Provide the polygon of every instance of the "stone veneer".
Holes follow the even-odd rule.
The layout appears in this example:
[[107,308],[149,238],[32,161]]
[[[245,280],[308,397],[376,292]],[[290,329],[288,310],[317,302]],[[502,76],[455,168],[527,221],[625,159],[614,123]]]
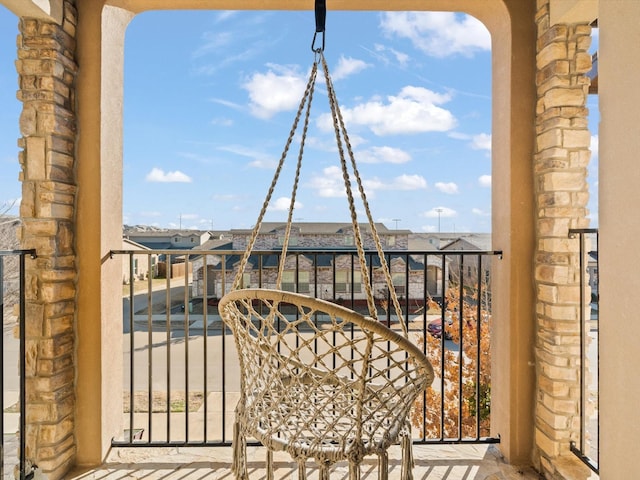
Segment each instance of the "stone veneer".
[[64,1],[64,22],[60,25],[33,19],[22,19],[19,26],[17,71],[19,75],[18,98],[24,103],[19,125],[22,137],[19,141],[22,189],[21,214],[23,225],[20,233],[22,248],[36,248],[37,260],[28,262],[26,284],[26,333],[27,343],[26,368],[26,395],[27,405],[26,458],[34,463],[51,479],[61,478],[75,461],[74,418],[75,405],[74,386],[74,328],[76,285],[76,261],[74,248],[76,180],[75,173],[75,157],[76,127],[74,86],[77,69],[75,58],[76,10],[73,1]]
[[537,247],[534,261],[537,304],[537,330],[535,347],[537,363],[537,390],[535,420],[535,445],[534,460],[541,471],[550,479],[563,478],[554,466],[559,458],[570,453],[570,440],[578,441],[580,422],[580,277],[578,240],[568,238],[569,228],[588,228],[587,208],[588,197],[587,169],[590,158],[587,102],[589,81],[586,75],[591,70],[592,60],[588,50],[591,40],[591,27],[585,24],[571,25],[550,25],[549,0],[538,0],[537,26],[538,30],[536,65],[537,104],[536,109],[536,146],[533,164],[537,213]]

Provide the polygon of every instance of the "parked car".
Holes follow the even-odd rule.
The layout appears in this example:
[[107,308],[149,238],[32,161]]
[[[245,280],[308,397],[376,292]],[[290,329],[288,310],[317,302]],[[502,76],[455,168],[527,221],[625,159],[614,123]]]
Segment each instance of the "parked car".
[[[433,320],[427,324],[427,331],[435,338],[441,338],[443,330],[442,323],[442,318],[437,319]],[[445,330],[445,340],[452,340],[451,334]]]

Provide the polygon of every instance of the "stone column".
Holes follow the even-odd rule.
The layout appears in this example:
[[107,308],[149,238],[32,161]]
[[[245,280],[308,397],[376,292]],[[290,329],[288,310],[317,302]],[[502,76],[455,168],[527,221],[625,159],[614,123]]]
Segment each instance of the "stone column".
[[76,75],[75,48],[76,11],[72,0],[64,2],[64,18],[61,25],[41,20],[21,18],[16,67],[19,75],[18,97],[23,103],[20,125],[22,200],[20,212],[22,218],[21,247],[37,249],[37,261],[27,263],[26,315],[27,355],[26,362],[26,397],[27,405],[26,458],[34,463],[51,479],[61,478],[75,461],[74,418],[75,403],[74,392],[74,327],[76,284],[76,260],[74,247],[76,185],[74,156],[76,129],[74,83]]
[[548,0],[540,0],[537,18],[538,33],[537,50],[537,65],[536,150],[534,161],[537,216],[537,245],[534,265],[537,301],[537,320],[536,353],[538,377],[535,418],[535,461],[548,478],[557,478],[554,465],[559,456],[569,453],[570,441],[579,439],[580,377],[580,277],[578,240],[568,238],[569,228],[588,228],[587,208],[588,196],[587,169],[590,158],[587,101],[589,81],[586,75],[592,64],[589,52],[591,27],[585,24],[569,25],[550,25]]

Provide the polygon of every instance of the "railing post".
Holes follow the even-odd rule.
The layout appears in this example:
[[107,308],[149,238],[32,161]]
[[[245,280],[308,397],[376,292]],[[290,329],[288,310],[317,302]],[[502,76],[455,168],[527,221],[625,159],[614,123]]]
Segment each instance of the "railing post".
[[[588,420],[589,398],[588,386],[586,379],[589,374],[587,344],[587,320],[584,313],[587,307],[585,292],[586,286],[585,243],[586,235],[595,235],[595,251],[598,251],[598,229],[569,229],[569,238],[577,238],[579,242],[579,267],[580,271],[579,280],[580,290],[579,299],[580,305],[579,312],[580,334],[580,377],[579,381],[580,395],[579,403],[580,413],[579,444],[573,441],[569,444],[571,451],[594,472],[599,473],[598,453],[595,458],[591,456],[591,451],[587,451]],[[595,436],[596,452],[599,452],[599,412],[597,416]],[[599,334],[596,340],[597,359],[596,374],[599,383]],[[599,387],[597,387],[596,400],[599,409]],[[596,257],[596,272],[598,263]]]

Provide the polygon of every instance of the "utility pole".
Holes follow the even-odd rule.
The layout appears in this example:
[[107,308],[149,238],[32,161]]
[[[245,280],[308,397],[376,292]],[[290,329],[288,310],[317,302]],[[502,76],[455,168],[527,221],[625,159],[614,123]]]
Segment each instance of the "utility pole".
[[438,233],[442,232],[441,231],[441,213],[442,213],[444,209],[439,207],[434,210],[438,213]]
[[402,219],[393,219],[391,220],[395,222],[395,230],[398,230],[398,222],[402,221],[400,220]]

